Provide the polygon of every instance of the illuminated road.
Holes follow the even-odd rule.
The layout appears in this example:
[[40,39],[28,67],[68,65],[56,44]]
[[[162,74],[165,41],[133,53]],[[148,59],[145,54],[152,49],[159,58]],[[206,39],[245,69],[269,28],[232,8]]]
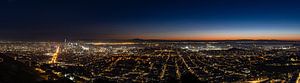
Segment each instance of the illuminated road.
[[194,69],[193,71],[192,68],[188,66],[187,62],[185,60],[182,56],[182,55],[179,54],[179,58],[181,58],[184,64],[190,73],[197,77],[199,79],[197,80],[202,80],[202,78],[200,78],[200,76],[196,74],[195,73]]
[[177,59],[175,61],[176,72],[176,76],[179,81],[181,78],[181,74],[180,70]]
[[60,47],[58,46],[57,45],[56,51],[53,55],[51,59],[52,60],[48,62],[51,64],[53,64],[57,62],[58,55],[60,51]]
[[297,77],[296,83],[299,83],[300,79],[300,72]]
[[118,61],[122,60],[122,57],[119,57],[109,65],[105,70],[107,72],[111,72],[113,70],[113,66],[117,64],[118,62]]
[[165,73],[167,70],[168,63],[167,65],[167,63],[170,57],[170,55],[168,55],[168,59],[167,57],[165,64],[163,66],[162,73],[161,71],[160,78],[162,81],[163,77],[164,79]]
[[[259,79],[252,81],[247,81],[247,83],[259,83],[263,82],[267,80],[269,80],[269,78],[259,78]],[[297,83],[297,82],[296,81],[296,83]]]

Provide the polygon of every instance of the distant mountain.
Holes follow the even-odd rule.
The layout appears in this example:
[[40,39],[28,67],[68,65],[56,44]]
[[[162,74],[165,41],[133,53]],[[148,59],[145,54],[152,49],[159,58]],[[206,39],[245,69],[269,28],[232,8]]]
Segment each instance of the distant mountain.
[[14,59],[3,54],[0,54],[0,83],[34,83],[42,80],[39,76],[37,72],[35,72],[33,68],[29,67],[22,63],[18,61],[15,61]]

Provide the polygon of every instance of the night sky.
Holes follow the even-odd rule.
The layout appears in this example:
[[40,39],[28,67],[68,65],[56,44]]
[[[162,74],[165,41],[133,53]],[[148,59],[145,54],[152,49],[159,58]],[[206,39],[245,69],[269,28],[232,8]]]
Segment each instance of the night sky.
[[93,1],[87,0],[6,0],[8,1],[2,0],[0,3],[0,39],[5,40],[61,40],[65,38],[72,39],[131,39],[135,38],[150,39],[179,40],[226,40],[249,39],[266,39],[289,40],[300,40],[300,1],[294,0],[105,0],[97,0]]

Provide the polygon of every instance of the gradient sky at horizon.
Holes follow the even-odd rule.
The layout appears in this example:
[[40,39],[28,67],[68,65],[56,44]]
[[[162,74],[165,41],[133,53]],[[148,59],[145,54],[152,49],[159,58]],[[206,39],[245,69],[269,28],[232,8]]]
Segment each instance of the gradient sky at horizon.
[[188,40],[225,40],[248,39],[267,39],[290,40],[300,40],[300,1],[292,0],[106,0],[91,1],[75,0],[19,0],[10,0],[0,3],[0,39],[27,40],[43,39],[56,40],[67,38],[72,39],[131,39],[135,38],[152,39]]

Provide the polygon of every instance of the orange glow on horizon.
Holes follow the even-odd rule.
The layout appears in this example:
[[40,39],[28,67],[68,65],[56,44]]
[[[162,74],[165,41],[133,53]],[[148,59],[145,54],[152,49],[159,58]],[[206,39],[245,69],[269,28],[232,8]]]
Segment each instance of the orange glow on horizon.
[[142,37],[142,39],[154,39],[171,40],[239,40],[243,39],[256,40],[298,40],[296,41],[300,40],[300,34],[290,34],[288,35],[250,35],[252,36],[246,35],[207,35],[193,36],[185,35],[179,36],[175,36],[159,37]]
[[216,35],[203,34],[183,35],[177,34],[179,35],[130,35],[126,34],[128,35],[111,35],[98,37],[101,38],[106,37],[114,39],[132,39],[136,38],[145,39],[152,39],[169,40],[239,40],[243,39],[256,40],[295,40],[300,41],[300,34],[266,34],[268,35],[258,34],[251,35],[245,34],[214,34]]

